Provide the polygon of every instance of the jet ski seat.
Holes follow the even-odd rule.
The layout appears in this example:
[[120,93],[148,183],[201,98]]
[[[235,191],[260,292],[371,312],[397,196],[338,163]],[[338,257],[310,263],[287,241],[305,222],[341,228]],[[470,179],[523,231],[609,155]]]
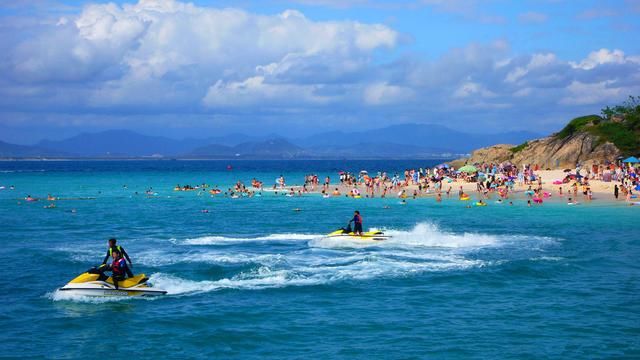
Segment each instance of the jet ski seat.
[[[80,275],[72,280],[71,283],[82,283],[94,281],[104,281],[110,284],[113,284],[112,276],[107,278],[104,274],[100,272],[94,273],[90,270]],[[138,274],[131,278],[127,278],[123,281],[119,281],[119,287],[124,288],[130,287],[147,282],[150,279],[144,274]]]

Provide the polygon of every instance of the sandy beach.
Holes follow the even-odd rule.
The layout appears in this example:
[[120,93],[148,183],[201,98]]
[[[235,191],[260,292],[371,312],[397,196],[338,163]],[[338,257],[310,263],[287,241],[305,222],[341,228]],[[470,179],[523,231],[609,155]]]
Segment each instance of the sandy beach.
[[[551,196],[544,200],[555,201],[561,200],[565,202],[568,197],[573,197],[573,181],[561,184],[553,184],[558,180],[562,180],[566,174],[563,170],[540,170],[535,173],[541,178],[543,192],[548,192]],[[443,199],[457,199],[460,188],[474,200],[483,198],[482,194],[477,191],[477,182],[468,182],[461,179],[452,179],[451,182],[444,181],[442,187]],[[606,182],[593,179],[588,182],[593,195],[591,201],[616,201],[614,194],[614,187],[618,182]],[[437,194],[432,184],[428,190],[423,188],[421,192],[418,185],[411,184],[394,190],[388,189],[386,197],[399,197],[403,189],[407,199],[414,198],[414,191],[417,197],[432,197]],[[345,196],[351,193],[354,188],[360,192],[363,197],[367,197],[365,184],[349,185],[332,182],[327,193],[331,196],[338,196],[333,192],[337,189],[341,196]],[[525,191],[529,189],[530,185],[521,184],[516,181],[514,189],[510,194],[510,198],[517,199],[526,199]],[[296,193],[304,189],[296,180],[296,185],[288,185],[283,189],[275,190],[285,192],[293,189]],[[585,202],[588,198],[583,193],[583,186],[578,184],[576,200]],[[307,186],[307,193],[321,193],[323,186],[321,184],[314,187]],[[492,198],[497,198],[496,192],[492,192],[487,197]],[[374,193],[374,197],[381,197],[381,190]],[[617,201],[621,202],[625,200],[624,196],[620,195]],[[449,197],[446,196],[446,191],[451,188]],[[537,182],[532,188],[537,188]]]

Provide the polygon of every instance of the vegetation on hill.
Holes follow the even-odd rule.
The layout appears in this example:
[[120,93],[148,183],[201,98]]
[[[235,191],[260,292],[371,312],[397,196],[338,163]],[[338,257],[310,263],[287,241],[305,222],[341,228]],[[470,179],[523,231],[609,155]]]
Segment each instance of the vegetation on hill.
[[640,154],[640,97],[631,96],[623,104],[602,109],[602,116],[598,115],[590,115],[576,118],[572,120],[560,131],[553,136],[559,139],[564,139],[578,132],[588,132],[598,137],[598,143],[611,142],[625,155],[635,155]]
[[529,144],[528,141],[516,146],[509,149],[514,154],[519,152],[525,149],[528,145]]

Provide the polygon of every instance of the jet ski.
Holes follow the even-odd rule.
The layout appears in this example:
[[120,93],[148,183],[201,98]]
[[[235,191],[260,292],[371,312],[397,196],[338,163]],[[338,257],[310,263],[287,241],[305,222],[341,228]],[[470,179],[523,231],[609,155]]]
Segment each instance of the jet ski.
[[390,236],[386,235],[381,231],[373,231],[363,232],[362,235],[356,235],[352,230],[350,226],[345,227],[347,228],[342,228],[326,235],[326,237],[331,238],[343,238],[351,240],[358,240],[381,241],[386,240],[390,238]]
[[86,296],[156,296],[165,295],[167,292],[163,290],[153,288],[148,282],[147,284],[148,279],[143,273],[130,278],[118,282],[119,286],[117,290],[114,285],[111,277],[107,277],[100,269],[94,267],[76,277],[59,290],[74,294]]

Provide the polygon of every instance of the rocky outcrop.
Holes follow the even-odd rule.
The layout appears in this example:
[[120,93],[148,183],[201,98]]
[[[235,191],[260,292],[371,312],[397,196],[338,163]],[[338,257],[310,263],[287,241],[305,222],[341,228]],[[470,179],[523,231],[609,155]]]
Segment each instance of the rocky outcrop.
[[565,138],[559,138],[555,136],[529,141],[524,145],[516,147],[509,145],[497,145],[476,150],[472,154],[470,158],[457,160],[452,164],[459,167],[463,163],[469,164],[487,162],[501,163],[508,161],[516,165],[529,164],[536,164],[543,168],[572,168],[578,163],[585,165],[598,164],[604,164],[608,162],[615,162],[620,155],[619,149],[611,142],[600,143],[597,137],[587,132],[577,132]]

